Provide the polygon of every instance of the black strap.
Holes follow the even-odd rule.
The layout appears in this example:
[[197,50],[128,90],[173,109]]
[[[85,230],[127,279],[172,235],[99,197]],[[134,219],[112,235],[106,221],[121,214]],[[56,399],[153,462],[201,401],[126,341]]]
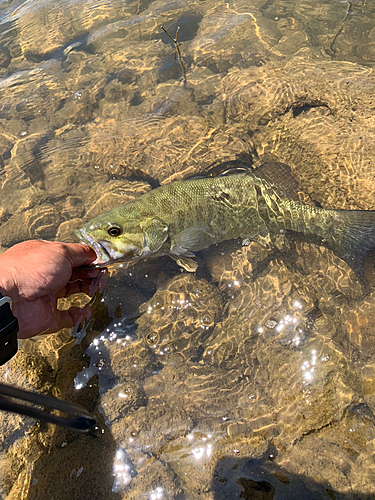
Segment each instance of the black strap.
[[0,365],[2,365],[11,359],[17,352],[18,348],[17,337],[17,333],[19,329],[17,318],[13,314],[11,310],[9,302],[3,302],[3,297],[0,293],[0,301],[5,303],[0,304]]

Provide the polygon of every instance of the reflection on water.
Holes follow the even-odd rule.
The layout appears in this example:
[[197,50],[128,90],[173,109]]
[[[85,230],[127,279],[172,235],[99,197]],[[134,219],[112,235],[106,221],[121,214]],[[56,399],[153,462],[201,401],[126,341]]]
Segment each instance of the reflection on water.
[[[197,274],[181,273],[177,265],[165,258],[114,268],[103,295],[95,298],[91,322],[72,336],[68,330],[46,338],[29,340],[1,373],[15,383],[78,402],[97,415],[97,427],[91,434],[82,436],[16,417],[1,415],[2,499],[114,498],[133,499],[353,499],[374,497],[375,390],[373,261],[368,261],[363,284],[346,264],[326,248],[279,233],[271,250],[252,242],[228,242],[200,252]],[[74,241],[73,230],[92,217],[167,182],[198,173],[211,164],[251,155],[254,164],[275,159],[289,164],[301,188],[300,199],[329,208],[374,209],[374,116],[375,8],[373,2],[266,0],[220,2],[216,0],[6,1],[0,3],[0,251],[28,237]],[[163,25],[174,36],[178,27],[181,52],[188,69],[186,86],[171,41],[159,26]]]

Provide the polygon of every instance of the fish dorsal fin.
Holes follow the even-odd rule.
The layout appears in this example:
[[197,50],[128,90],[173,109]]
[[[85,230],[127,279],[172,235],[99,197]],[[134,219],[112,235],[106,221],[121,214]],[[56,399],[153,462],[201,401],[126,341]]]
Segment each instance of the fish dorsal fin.
[[[219,164],[212,164],[206,169],[195,175],[184,178],[184,180],[189,180],[203,178],[210,178],[219,177],[242,174],[246,174],[253,175],[266,181],[276,187],[287,196],[293,200],[300,201],[298,193],[302,191],[298,183],[292,175],[290,167],[285,163],[273,161],[264,163],[259,165],[260,161],[255,161],[249,154],[230,161],[223,162]],[[255,166],[256,162],[259,166]]]
[[294,178],[288,165],[280,162],[267,162],[253,170],[253,175],[266,181],[275,186],[286,194],[290,198],[299,202],[298,192],[301,192],[298,182]]
[[210,165],[205,169],[198,173],[193,175],[194,176],[185,177],[184,180],[188,180],[200,178],[208,178],[219,177],[238,174],[242,173],[246,173],[254,170],[254,164],[251,156],[247,155],[246,156],[240,157],[234,160],[219,163],[214,163]]

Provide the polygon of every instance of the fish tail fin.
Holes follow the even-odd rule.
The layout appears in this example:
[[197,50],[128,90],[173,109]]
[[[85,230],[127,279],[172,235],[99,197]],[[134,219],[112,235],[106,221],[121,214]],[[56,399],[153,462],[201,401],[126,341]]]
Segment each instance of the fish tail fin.
[[364,263],[367,255],[371,250],[375,248],[375,211],[362,211],[336,210],[335,212],[338,214],[340,221],[337,227],[336,233],[333,237],[335,247],[336,246],[338,255],[357,273],[362,281],[364,277]]

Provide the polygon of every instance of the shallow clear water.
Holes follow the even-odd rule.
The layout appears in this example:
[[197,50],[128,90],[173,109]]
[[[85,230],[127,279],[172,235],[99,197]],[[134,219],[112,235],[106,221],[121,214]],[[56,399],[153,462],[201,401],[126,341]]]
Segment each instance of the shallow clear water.
[[[237,499],[371,499],[375,494],[375,453],[374,266],[370,257],[365,270],[365,285],[335,253],[311,243],[279,235],[272,251],[251,242],[227,242],[200,252],[196,274],[183,273],[171,259],[163,258],[125,266],[114,266],[103,294],[94,298],[91,319],[83,329],[25,341],[17,356],[0,370],[4,380],[81,403],[98,416],[96,432],[80,435],[18,417],[1,414],[2,499]],[[326,208],[375,209],[374,157],[375,5],[372,1],[180,1],[42,1],[0,2],[0,251],[28,237],[74,241],[73,230],[98,213],[128,201],[158,185],[198,173],[213,163],[232,160],[241,155],[251,155],[255,164],[277,159],[289,165],[301,188],[301,200],[316,202]],[[171,41],[160,26],[177,35],[186,70],[186,82]],[[78,296],[74,300],[81,305],[86,298]]]

